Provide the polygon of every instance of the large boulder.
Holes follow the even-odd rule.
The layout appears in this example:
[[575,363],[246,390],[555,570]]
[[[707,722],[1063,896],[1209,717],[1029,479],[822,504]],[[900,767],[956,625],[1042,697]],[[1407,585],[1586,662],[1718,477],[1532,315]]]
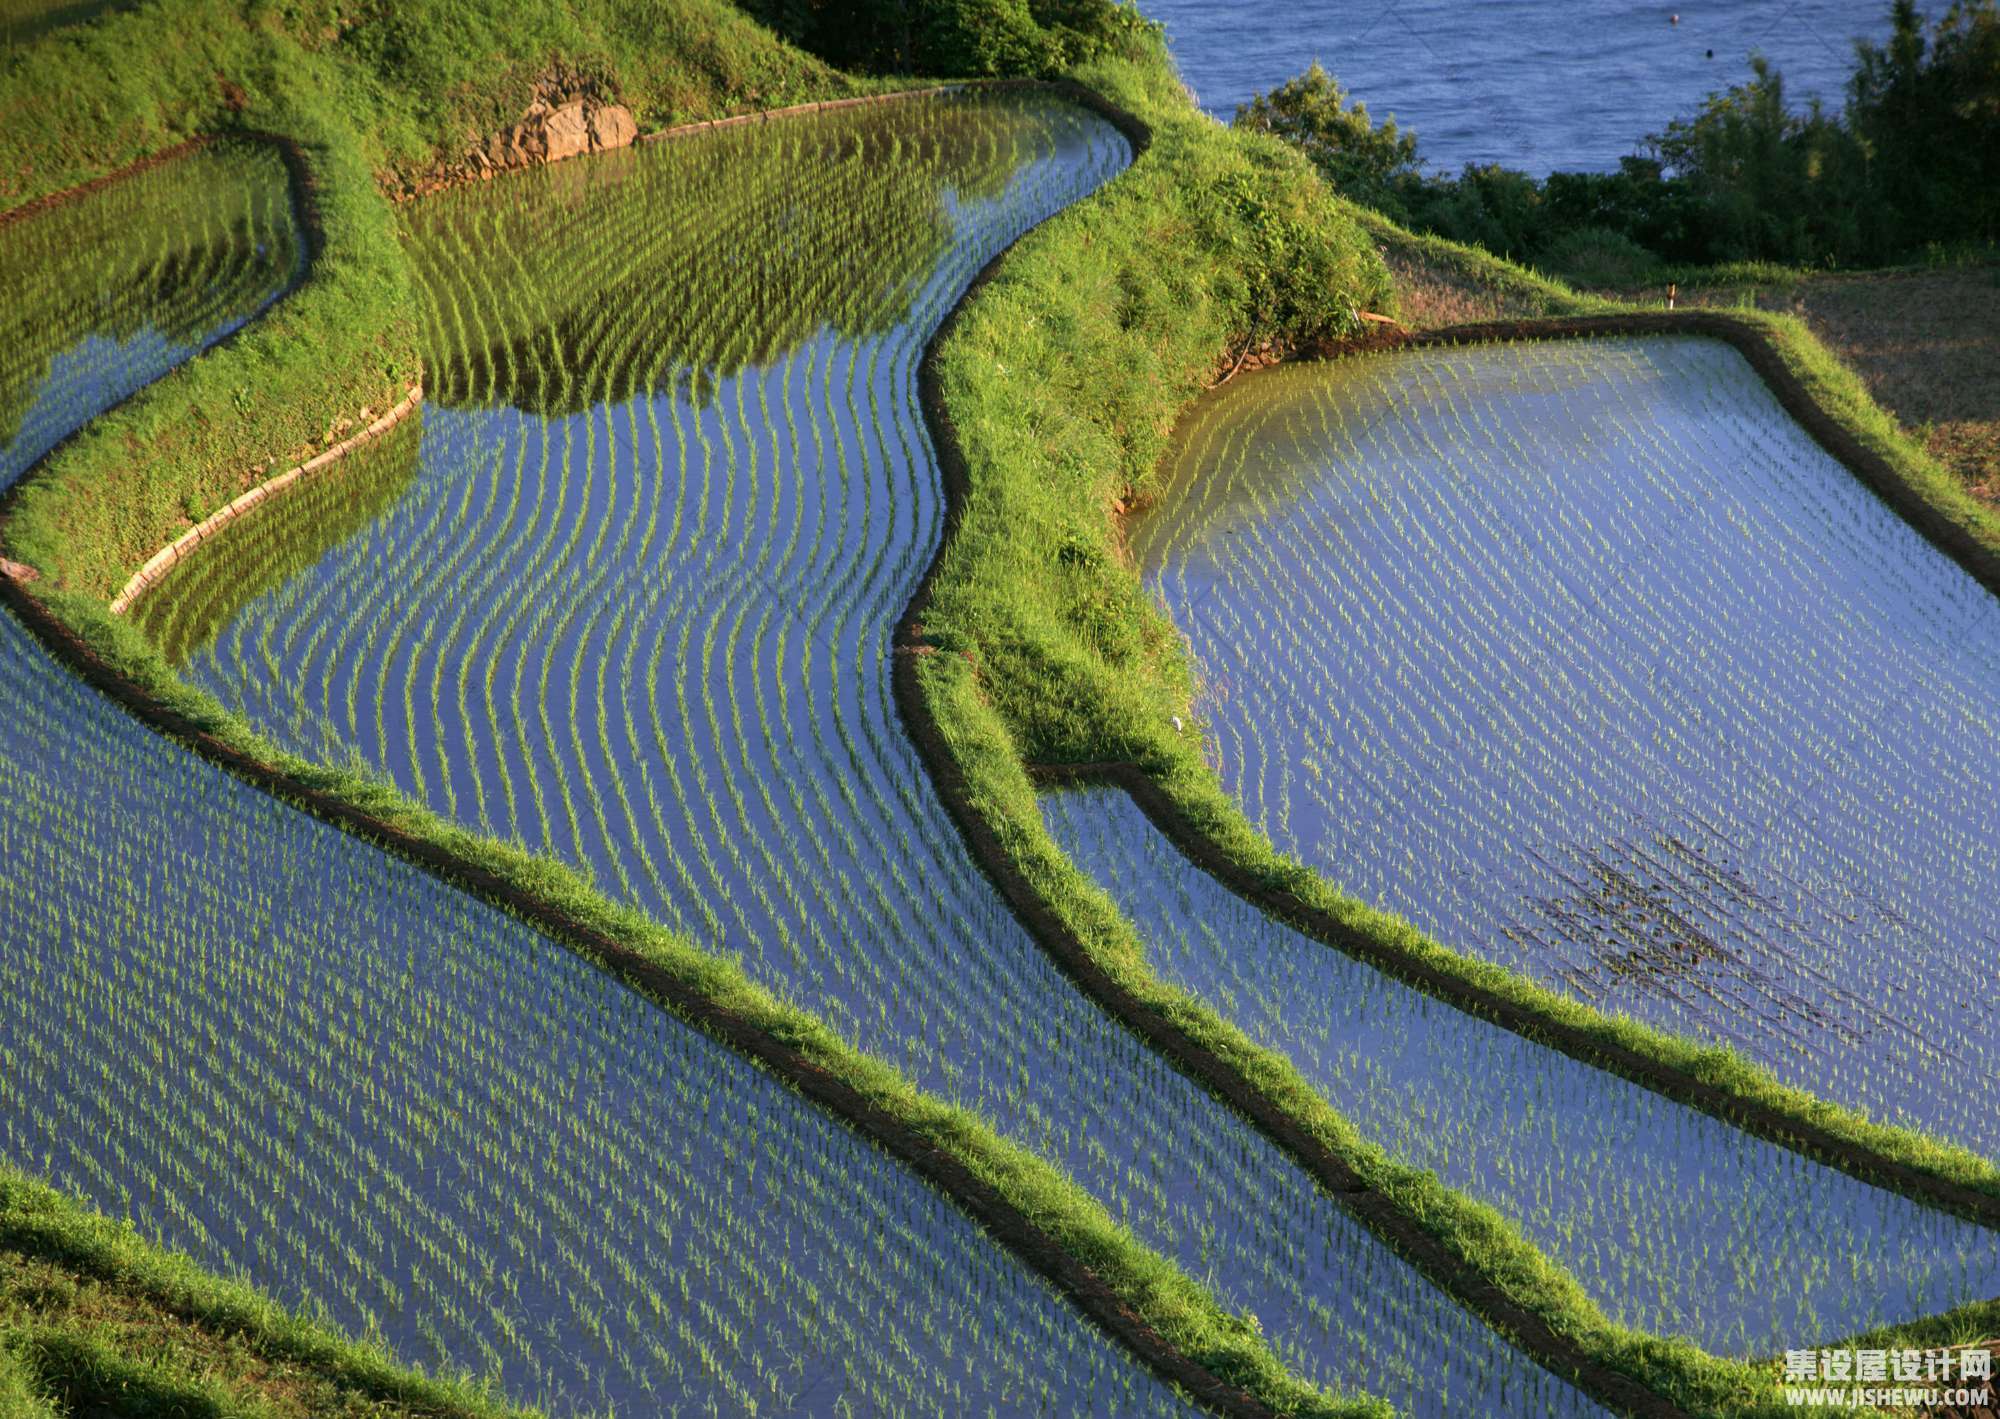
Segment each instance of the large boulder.
[[538,93],[520,121],[469,146],[464,160],[455,164],[440,164],[419,178],[405,182],[403,195],[412,196],[471,179],[489,177],[501,170],[558,161],[579,155],[629,146],[638,136],[637,124],[627,107],[574,97],[551,105]]
[[586,115],[586,105],[581,99],[554,109],[540,119],[542,159],[546,162],[554,162],[589,152],[592,147],[592,126]]
[[599,151],[627,146],[636,140],[638,132],[636,122],[628,109],[619,105],[601,105],[592,109],[589,115],[591,149]]

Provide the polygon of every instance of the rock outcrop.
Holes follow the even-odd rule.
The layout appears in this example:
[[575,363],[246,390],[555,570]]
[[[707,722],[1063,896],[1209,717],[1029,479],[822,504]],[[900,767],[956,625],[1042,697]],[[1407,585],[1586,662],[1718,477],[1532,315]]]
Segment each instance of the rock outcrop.
[[565,94],[545,84],[538,84],[534,98],[518,123],[472,143],[462,161],[440,163],[416,177],[390,178],[391,195],[402,201],[469,180],[489,178],[497,172],[558,161],[588,153],[629,146],[639,136],[636,122],[628,108],[590,95]]
[[537,104],[518,123],[491,138],[472,155],[474,166],[499,169],[553,162],[590,152],[626,146],[637,137],[637,126],[628,109],[616,104],[595,104],[579,98],[554,107]]
[[574,98],[556,109],[537,102],[516,125],[487,139],[485,147],[472,149],[472,166],[479,168],[529,168],[540,162],[555,162],[608,148],[622,148],[638,136],[638,124],[632,121],[632,111],[619,104],[595,104],[583,98]]

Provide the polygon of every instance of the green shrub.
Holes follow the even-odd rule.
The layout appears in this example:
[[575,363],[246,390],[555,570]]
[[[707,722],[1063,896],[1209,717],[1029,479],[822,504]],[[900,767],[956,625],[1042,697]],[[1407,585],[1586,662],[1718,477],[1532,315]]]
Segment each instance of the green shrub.
[[741,0],[746,9],[789,39],[841,68],[879,74],[923,74],[941,77],[986,77],[1008,75],[1048,75],[1116,51],[1131,36],[1157,30],[1133,5],[1116,0]]
[[1399,129],[1393,114],[1377,128],[1361,102],[1349,103],[1337,80],[1315,61],[1304,74],[1238,107],[1232,126],[1275,136],[1302,150],[1342,196],[1369,206],[1395,208],[1397,184],[1418,175],[1417,140],[1415,133]]
[[1587,227],[1562,235],[1545,250],[1540,263],[1547,271],[1574,286],[1590,288],[1632,287],[1654,280],[1660,268],[1655,256],[1623,233],[1598,227]]

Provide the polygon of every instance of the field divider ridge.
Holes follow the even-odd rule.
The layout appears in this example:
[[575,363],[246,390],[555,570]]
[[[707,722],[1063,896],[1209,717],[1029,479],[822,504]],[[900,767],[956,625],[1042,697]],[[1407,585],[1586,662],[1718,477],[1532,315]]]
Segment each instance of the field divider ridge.
[[1810,1120],[1708,1082],[1589,1029],[1544,1014],[1507,995],[1360,931],[1289,888],[1272,884],[1205,833],[1168,789],[1139,763],[1125,762],[1027,764],[1031,780],[1050,788],[1098,784],[1123,790],[1190,863],[1273,919],[1373,967],[1439,1001],[1719,1119],[1747,1133],[1836,1169],[1867,1184],[1880,1186],[1983,1225],[2000,1226],[2000,1197],[1858,1146]]
[[123,615],[140,596],[160,583],[174,567],[236,520],[290,486],[339,462],[348,454],[385,435],[419,408],[423,395],[421,380],[412,384],[401,400],[363,429],[310,458],[252,487],[155,552],[131,577],[107,605],[111,615]]
[[[1049,785],[1091,781],[1123,788],[1184,857],[1266,914],[1449,1004],[1855,1178],[1988,1227],[2000,1229],[2000,1169],[1962,1150],[1955,1176],[1920,1156],[1935,1141],[1864,1117],[1843,1106],[1788,1086],[1733,1078],[1724,1083],[1634,1043],[1736,1058],[1733,1051],[1688,1042],[1635,1022],[1609,1020],[1587,1005],[1566,1000],[1512,972],[1473,961],[1437,942],[1425,952],[1343,920],[1334,909],[1243,858],[1202,827],[1180,792],[1141,763],[1129,760],[1088,763],[1029,762],[1029,776]],[[1425,329],[1383,326],[1300,353],[1291,362],[1338,359],[1396,350],[1521,340],[1686,336],[1720,339],[1740,353],[1786,411],[1838,462],[1990,592],[2000,596],[2000,549],[1947,516],[1889,462],[1824,407],[1785,359],[1764,324],[1716,311],[1632,312],[1513,319]],[[1497,989],[1481,976],[1507,976],[1516,989]],[[1338,895],[1308,868],[1314,891]]]
[[[632,987],[761,1065],[895,1157],[937,1188],[1151,1369],[1221,1416],[1261,1419],[1300,1411],[1276,1408],[1172,1345],[1128,1300],[996,1186],[972,1171],[960,1153],[969,1131],[961,1120],[950,1121],[956,1147],[941,1143],[876,1097],[818,1059],[787,1037],[831,1034],[817,1019],[772,1002],[766,1008],[775,1018],[764,1021],[722,1002],[701,979],[701,969],[676,970],[495,868],[378,816],[348,799],[226,742],[119,672],[12,574],[0,575],[0,599],[60,662],[141,722],[271,796],[409,860],[449,885],[509,912],[557,939]],[[860,1062],[860,1053],[841,1041],[833,1063]],[[973,1137],[969,1151],[980,1153],[999,1140]],[[1326,1406],[1327,1416],[1374,1412]],[[1003,1171],[1018,1171],[1018,1160],[998,1159]]]
[[2000,533],[1988,528],[1985,536],[1952,517],[1819,400],[1782,353],[1766,321],[1718,310],[1635,310],[1630,312],[1521,318],[1431,328],[1379,327],[1352,339],[1325,343],[1301,358],[1325,359],[1402,349],[1510,341],[1672,335],[1713,338],[1731,345],[1751,366],[1783,408],[1832,457],[1991,593],[2000,597]]
[[[1035,940],[1078,987],[1191,1078],[1247,1117],[1413,1265],[1555,1373],[1566,1375],[1608,1406],[1629,1414],[1783,1412],[1772,1366],[1710,1355],[1695,1346],[1611,1323],[1565,1271],[1488,1207],[1383,1158],[1284,1060],[1151,974],[1128,925],[1107,937],[1093,914],[1079,919],[1063,897],[1078,873],[1048,837],[1033,806],[1032,783],[1082,777],[1134,785],[1143,809],[1178,802],[1156,772],[1134,758],[1111,763],[1035,764],[988,680],[994,658],[1066,654],[1068,646],[986,644],[964,617],[963,598],[1007,594],[1011,567],[995,573],[985,539],[997,538],[984,501],[967,571],[950,560],[974,504],[969,458],[946,396],[942,354],[966,307],[962,301],[926,348],[919,391],[947,494],[942,538],[896,630],[893,687],[901,716],[966,847]],[[1457,1007],[1478,1015],[1469,986],[1507,1006],[1497,1023],[1813,1160],[1986,1226],[2000,1224],[2000,1171],[1968,1150],[1885,1124],[1746,1070],[1739,1056],[1610,1018],[1425,940],[1415,950],[1392,941],[1381,964],[1408,980],[1407,964],[1424,964]],[[1292,358],[1321,358],[1422,343],[1629,333],[1715,334],[1737,347],[1820,443],[1899,507],[1924,500],[1892,466],[1815,399],[1763,329],[1709,313],[1631,313],[1498,322],[1425,332],[1377,322],[1351,340],[1301,343]],[[1155,816],[1185,853],[1184,833],[1261,885],[1284,872],[1248,867],[1185,819],[1182,834]],[[1963,565],[1976,561],[1977,537],[1939,536]],[[1129,489],[1104,516],[1115,547]],[[1162,757],[1159,772],[1195,773],[1183,755]],[[1105,736],[1144,743],[1147,730],[1119,725]],[[1929,508],[1911,518],[1926,530],[1951,523]],[[935,642],[925,631],[931,615],[943,615],[951,628]],[[1001,268],[997,258],[966,293],[968,302]],[[939,613],[932,608],[948,564],[950,600]],[[1270,846],[1234,812],[1231,828]],[[1200,797],[1221,792],[1204,766]],[[980,433],[981,457],[991,462],[991,437]],[[2000,590],[2000,577],[1974,570],[1984,584]],[[979,378],[976,354],[963,378]],[[1500,991],[1480,978],[1506,976]]]

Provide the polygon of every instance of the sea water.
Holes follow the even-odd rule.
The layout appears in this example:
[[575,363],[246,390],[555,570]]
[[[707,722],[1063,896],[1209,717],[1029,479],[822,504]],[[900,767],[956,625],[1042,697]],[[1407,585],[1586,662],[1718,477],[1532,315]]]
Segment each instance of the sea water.
[[[1419,135],[1421,158],[1454,175],[1465,163],[1496,163],[1542,175],[1558,170],[1609,171],[1673,118],[1696,112],[1705,96],[1751,78],[1750,56],[1762,53],[1781,71],[1795,107],[1817,94],[1832,109],[1843,104],[1857,37],[1881,43],[1890,29],[1887,0],[1647,0],[1302,0],[1281,6],[1246,0],[1139,0],[1144,13],[1164,22],[1175,60],[1204,108],[1226,121],[1251,95],[1272,89],[1318,60],[1379,120],[1390,114]],[[1927,16],[1943,7],[1934,1],[1922,7]]]

